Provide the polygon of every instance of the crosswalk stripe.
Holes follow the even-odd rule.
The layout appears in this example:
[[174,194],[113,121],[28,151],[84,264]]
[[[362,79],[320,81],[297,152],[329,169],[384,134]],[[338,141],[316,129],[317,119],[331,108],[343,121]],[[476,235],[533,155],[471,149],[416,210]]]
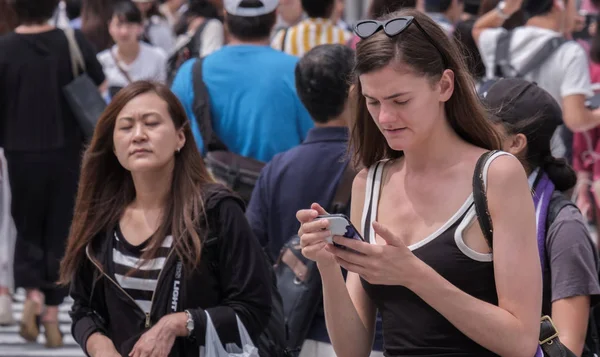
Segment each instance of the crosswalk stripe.
[[[35,344],[26,341],[18,335],[19,327],[17,324],[10,326],[0,326],[0,357],[85,357],[81,349],[71,336],[71,320],[68,311],[70,311],[72,300],[67,298],[63,304],[59,307],[59,327],[64,336],[64,345],[62,348],[50,349],[45,348],[45,336],[41,332]],[[25,297],[24,291],[18,290],[13,299],[13,316],[17,322],[22,318]]]

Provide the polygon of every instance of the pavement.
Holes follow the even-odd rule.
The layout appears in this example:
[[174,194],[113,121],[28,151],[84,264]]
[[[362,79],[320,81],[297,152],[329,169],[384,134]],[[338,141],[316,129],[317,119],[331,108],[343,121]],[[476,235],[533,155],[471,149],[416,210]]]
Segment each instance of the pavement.
[[[59,318],[60,328],[64,335],[64,347],[55,349],[48,349],[44,347],[45,341],[43,330],[40,334],[36,343],[30,343],[21,338],[18,333],[19,327],[17,324],[10,326],[0,326],[0,357],[27,357],[31,356],[42,357],[83,357],[85,356],[78,344],[73,339],[70,332],[71,324],[71,320],[68,314],[73,300],[67,299],[60,307]],[[24,292],[20,289],[14,297],[13,310],[14,316],[16,321],[20,321],[23,312]]]

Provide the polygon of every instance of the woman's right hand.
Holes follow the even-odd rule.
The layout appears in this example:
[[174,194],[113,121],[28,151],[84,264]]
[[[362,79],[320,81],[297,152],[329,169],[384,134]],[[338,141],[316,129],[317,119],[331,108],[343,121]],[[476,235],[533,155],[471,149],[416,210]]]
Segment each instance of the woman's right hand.
[[326,215],[327,213],[319,204],[313,203],[310,209],[301,210],[297,212],[296,216],[301,225],[298,234],[301,239],[302,254],[307,258],[316,262],[320,267],[333,265],[337,264],[335,260],[334,255],[324,249],[328,243],[327,240],[331,235],[331,231],[328,230],[329,226],[329,221],[324,219],[315,221],[315,218],[319,215]]

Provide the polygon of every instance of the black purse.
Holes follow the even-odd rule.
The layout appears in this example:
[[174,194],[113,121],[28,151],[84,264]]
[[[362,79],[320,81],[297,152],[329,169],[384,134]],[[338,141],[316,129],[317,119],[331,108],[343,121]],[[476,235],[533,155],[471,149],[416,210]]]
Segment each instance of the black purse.
[[[488,244],[491,250],[493,247],[493,226],[491,217],[489,213],[486,191],[484,180],[484,168],[486,163],[497,151],[489,151],[481,156],[477,162],[473,178],[473,193],[476,213],[478,218],[479,225]],[[550,316],[542,316],[541,321],[539,343],[545,357],[576,357],[574,353],[564,346],[559,339],[558,332]]]
[[96,124],[100,116],[106,107],[106,103],[99,92],[98,87],[86,72],[86,65],[72,29],[65,29],[64,32],[69,44],[69,49],[74,80],[63,87],[63,93],[84,135],[86,141],[89,141],[93,135]]
[[[283,305],[286,330],[286,337],[288,350],[297,355],[301,348],[309,332],[314,318],[322,305],[322,293],[320,276],[316,262],[303,257],[299,237],[295,234],[283,247],[275,267],[277,279],[277,286],[283,301]],[[337,188],[329,213],[344,213],[349,206],[353,180],[356,174],[352,164],[348,163]]]

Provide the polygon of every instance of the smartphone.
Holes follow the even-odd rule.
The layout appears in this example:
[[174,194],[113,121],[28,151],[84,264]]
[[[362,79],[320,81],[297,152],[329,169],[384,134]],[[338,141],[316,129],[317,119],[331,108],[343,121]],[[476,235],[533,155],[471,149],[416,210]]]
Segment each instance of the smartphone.
[[[325,219],[329,220],[330,224],[329,229],[334,236],[341,236],[346,238],[358,240],[364,242],[363,238],[360,234],[358,230],[350,221],[348,217],[342,214],[332,214],[328,215],[323,215],[317,216],[315,220],[321,220]],[[345,249],[345,247],[335,243],[332,241],[333,237],[329,237],[327,242],[335,244],[334,246]]]
[[586,99],[585,104],[586,108],[592,110],[594,110],[600,108],[600,94],[596,94],[596,95]]

